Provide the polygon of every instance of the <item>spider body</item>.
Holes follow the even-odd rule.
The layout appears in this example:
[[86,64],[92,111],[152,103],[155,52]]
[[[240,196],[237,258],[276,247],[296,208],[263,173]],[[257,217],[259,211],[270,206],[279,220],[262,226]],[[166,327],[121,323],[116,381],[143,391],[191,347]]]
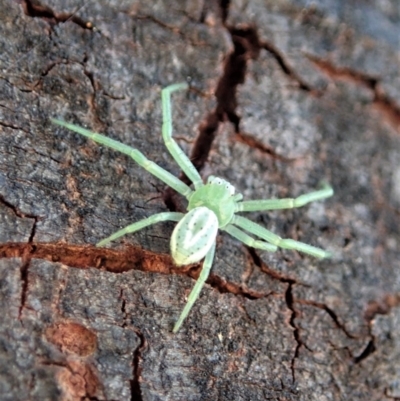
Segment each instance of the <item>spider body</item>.
[[171,105],[170,98],[172,92],[188,88],[186,82],[168,86],[161,91],[163,116],[162,136],[167,149],[193,185],[193,189],[167,171],[148,159],[138,150],[102,135],[63,121],[52,119],[53,122],[106,146],[130,156],[135,162],[186,198],[188,202],[188,213],[168,212],[159,213],[132,224],[116,232],[96,245],[102,246],[126,234],[135,232],[150,225],[165,221],[174,221],[178,223],[172,233],[170,247],[173,260],[179,266],[198,262],[204,258],[201,272],[182,312],[173,329],[174,334],[178,331],[192,307],[208,277],[214,257],[216,238],[219,229],[226,232],[248,246],[272,252],[279,248],[292,249],[320,258],[329,257],[329,253],[319,248],[291,239],[285,239],[244,217],[237,214],[241,212],[274,210],[301,207],[313,201],[324,199],[333,195],[333,189],[325,183],[320,190],[302,195],[296,198],[242,201],[242,194],[235,194],[235,187],[221,178],[210,176],[205,184],[197,170],[172,137]]
[[200,206],[204,206],[214,212],[218,220],[219,228],[222,228],[231,222],[235,211],[237,199],[241,199],[243,197],[239,194],[234,196],[235,188],[230,183],[218,177],[210,176],[206,184],[195,190],[188,199],[188,211]]
[[215,241],[218,230],[231,223],[235,212],[237,200],[243,198],[240,194],[235,196],[235,188],[228,182],[218,177],[210,176],[205,184],[200,186],[191,193],[188,199],[188,212],[179,222],[172,233],[171,240],[171,254],[176,265],[185,265],[198,262],[203,259]]

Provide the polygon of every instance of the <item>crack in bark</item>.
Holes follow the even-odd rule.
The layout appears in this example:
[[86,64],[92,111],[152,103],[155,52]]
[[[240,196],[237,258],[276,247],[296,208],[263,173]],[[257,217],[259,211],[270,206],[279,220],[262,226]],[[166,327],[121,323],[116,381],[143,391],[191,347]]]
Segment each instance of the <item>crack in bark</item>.
[[[294,279],[283,275],[269,268],[260,258],[255,249],[246,247],[254,263],[265,273],[275,279],[288,284],[285,294],[285,300],[289,310],[291,311],[291,315],[289,323],[293,330],[293,334],[297,345],[291,362],[292,378],[295,383],[295,359],[298,357],[301,346],[312,352],[305,342],[303,342],[300,336],[300,328],[295,324],[295,320],[298,314],[294,306],[297,303],[301,305],[310,305],[324,310],[331,318],[339,329],[343,331],[348,338],[353,339],[359,339],[348,331],[343,323],[341,323],[336,313],[325,304],[309,300],[298,299],[294,299],[292,289],[295,284],[300,284]],[[400,294],[391,294],[386,297],[384,303],[373,303],[366,313],[366,317],[370,326],[371,321],[376,314],[385,314],[389,312],[390,308],[400,305]],[[371,332],[371,326],[369,332],[370,340],[364,350],[358,356],[354,356],[350,353],[352,359],[355,364],[359,363],[370,355],[376,351],[375,338]]]
[[207,18],[210,13],[218,16],[221,20],[223,24],[225,23],[227,16],[229,0],[211,0],[213,1],[206,0],[208,1],[203,1],[201,6],[201,10],[197,18],[193,17],[188,11],[182,10],[183,14],[188,17],[190,21],[199,22],[213,27],[216,23],[213,18],[210,20]]
[[[162,255],[147,251],[139,247],[128,245],[119,250],[115,250],[104,248],[96,248],[93,246],[84,246],[61,244],[39,243],[11,243],[0,244],[0,258],[22,258],[25,252],[29,252],[32,258],[47,260],[51,262],[64,264],[71,267],[82,269],[95,268],[115,273],[123,273],[134,269],[136,270],[154,272],[164,274],[170,274],[175,271],[175,268],[169,255]],[[176,269],[177,273],[182,269]]]
[[397,131],[400,131],[400,106],[383,91],[378,78],[352,69],[347,67],[339,67],[334,65],[331,61],[318,58],[307,53],[306,56],[318,68],[333,80],[347,80],[371,90],[373,92],[374,98],[372,104],[388,121]]
[[385,315],[390,313],[391,309],[400,306],[400,296],[399,292],[394,294],[388,294],[382,299],[377,301],[373,301],[369,303],[365,312],[364,317],[367,322],[369,332],[370,340],[367,345],[361,353],[357,356],[353,357],[353,361],[356,365],[371,355],[377,350],[375,341],[375,337],[372,331],[372,323],[376,315]]
[[35,223],[40,219],[39,217],[32,214],[22,212],[15,206],[12,203],[8,202],[0,193],[0,203],[1,203],[8,208],[12,210],[15,215],[20,218],[25,218],[34,219]]
[[[19,256],[22,260],[22,263],[20,267],[21,291],[20,305],[18,314],[18,318],[21,319],[23,310],[25,308],[26,300],[28,295],[29,275],[29,268],[32,257],[32,252],[33,250],[32,243],[35,236],[37,224],[39,217],[31,214],[21,212],[16,207],[6,200],[0,194],[0,201],[3,205],[12,210],[15,215],[20,218],[26,218],[33,219],[33,223],[31,231],[27,242],[21,251],[22,251]],[[1,250],[0,253],[1,256]]]
[[243,132],[235,132],[235,140],[245,144],[251,148],[259,150],[259,151],[268,155],[272,158],[283,162],[288,163],[296,161],[296,158],[288,158],[277,154],[273,148],[265,144],[248,134]]
[[[0,258],[24,258],[24,255],[28,255],[28,265],[23,264],[24,268],[23,274],[27,269],[32,258],[47,260],[53,263],[60,263],[73,268],[84,269],[95,268],[118,274],[133,270],[170,275],[172,274],[185,275],[197,281],[201,268],[200,264],[188,266],[184,269],[176,267],[168,254],[160,255],[153,252],[144,250],[140,247],[128,245],[119,250],[115,250],[90,246],[82,246],[61,244],[31,243],[9,243],[0,245]],[[233,282],[229,282],[218,276],[211,274],[206,282],[221,293],[231,293],[252,300],[273,296],[274,292],[262,293]],[[125,307],[122,291],[120,296],[123,302],[121,309],[124,313]]]
[[41,78],[45,77],[56,67],[61,64],[65,64],[63,65],[69,64],[69,60],[57,60],[59,61],[52,62],[41,72],[40,77],[36,84],[33,86],[35,87],[38,85],[41,79]]
[[134,327],[130,327],[127,322],[128,318],[128,313],[126,309],[126,302],[124,292],[125,291],[121,288],[119,297],[122,301],[121,306],[121,310],[123,317],[123,322],[121,326],[123,329],[127,328],[133,330],[140,340],[139,346],[135,348],[133,352],[133,356],[131,365],[132,367],[132,378],[130,381],[129,379],[131,396],[130,399],[132,401],[142,401],[143,398],[140,386],[140,379],[142,368],[140,367],[140,363],[142,358],[141,355],[143,350],[147,345],[146,340],[142,332],[138,329]]
[[260,270],[274,279],[275,279],[281,282],[289,284],[299,284],[297,280],[289,276],[287,276],[276,271],[275,271],[267,266],[262,260],[254,248],[248,247],[244,247],[247,249],[248,253],[252,260],[255,265],[260,268]]
[[52,69],[62,64],[66,65],[70,65],[77,64],[82,67],[83,73],[88,79],[92,88],[92,93],[91,93],[87,102],[90,110],[94,118],[96,124],[101,126],[100,131],[105,131],[105,124],[98,115],[97,108],[96,94],[99,89],[102,89],[100,84],[96,80],[93,72],[89,71],[86,67],[87,57],[86,53],[81,61],[67,59],[54,62],[48,65],[46,69],[41,73],[40,77],[34,85],[33,87],[36,88],[41,82],[43,78],[49,74]]
[[[76,15],[77,12],[86,6],[86,4],[76,8],[72,13],[59,13],[55,11],[50,7],[42,4],[39,0],[20,0],[19,2],[22,6],[25,15],[34,18],[39,18],[44,20],[49,24],[50,28],[48,34],[50,38],[53,31],[53,27],[61,23],[64,23],[70,21],[81,27],[81,28],[99,32],[92,22],[84,20]],[[33,85],[33,89],[31,88],[32,84],[31,82],[25,82],[28,88],[19,88],[14,86],[22,92],[31,93],[38,84],[39,84],[41,79],[40,79]],[[16,60],[16,63],[21,61],[21,60],[29,55],[31,51],[45,41],[45,39],[41,40],[30,49],[26,53]],[[52,68],[60,62],[56,62],[51,64],[44,72],[42,76],[46,76]],[[7,68],[4,72],[7,72],[15,67],[15,62],[11,67]]]
[[21,320],[22,318],[22,313],[25,307],[26,302],[28,294],[28,286],[29,282],[28,277],[28,272],[30,264],[31,258],[29,257],[29,253],[25,255],[23,255],[22,264],[20,268],[21,290],[21,296],[19,309],[18,314],[18,319]]
[[286,304],[288,308],[291,312],[289,323],[293,330],[293,334],[296,344],[295,352],[291,361],[291,367],[292,381],[294,384],[296,379],[295,374],[295,361],[298,357],[301,346],[304,346],[308,351],[312,352],[302,340],[300,336],[300,328],[295,324],[295,320],[298,314],[294,306],[297,301],[294,299],[292,289],[294,285],[299,284],[294,278],[288,277],[277,272],[269,268],[262,260],[257,253],[255,249],[248,247],[246,247],[250,256],[255,264],[260,268],[260,270],[267,274],[274,279],[287,284],[287,287],[284,295]]
[[101,126],[100,132],[101,131],[105,131],[105,124],[101,119],[98,114],[97,109],[96,93],[98,89],[98,86],[100,86],[95,79],[94,75],[91,71],[87,70],[85,65],[86,61],[86,55],[85,58],[82,63],[83,68],[84,68],[83,72],[87,78],[88,78],[91,84],[93,91],[89,98],[88,103],[93,116],[94,116],[95,122],[96,124]]
[[139,346],[134,350],[133,355],[132,365],[133,371],[132,373],[133,377],[130,381],[131,395],[131,401],[143,401],[143,398],[140,386],[140,378],[142,369],[140,364],[142,357],[141,358],[142,351],[146,348],[147,344],[146,340],[142,332],[138,328],[133,328],[134,331],[139,338],[140,342]]
[[25,130],[22,128],[11,124],[3,121],[0,121],[0,126],[5,127],[3,128],[8,128],[18,130],[20,130],[24,132],[27,132],[27,130]]
[[128,313],[127,315],[126,306],[126,301],[124,295],[124,291],[121,287],[119,299],[120,298],[121,300],[121,310],[123,317],[123,322],[121,326],[122,328],[126,328],[128,326],[127,321]]
[[253,27],[238,28],[226,26],[231,36],[232,42],[234,47],[233,52],[229,54],[226,60],[223,72],[216,89],[215,95],[217,100],[216,113],[221,122],[227,119],[234,125],[236,132],[239,132],[240,117],[236,114],[237,102],[236,91],[238,86],[244,83],[247,70],[248,62],[258,58],[260,50],[260,44],[257,32]]
[[[133,9],[124,12],[134,20],[139,21],[149,21],[173,33],[174,34],[178,35],[184,40],[194,46],[208,46],[207,42],[195,39],[187,35],[186,32],[182,31],[180,28],[173,25],[170,25],[157,18],[152,15],[144,14],[139,14]],[[183,11],[182,13],[187,17],[192,20],[188,14]],[[195,21],[196,23],[199,21]]]
[[372,354],[376,351],[375,341],[375,337],[371,335],[371,339],[368,343],[364,350],[361,352],[359,356],[353,357],[353,362],[356,364],[360,363],[362,361]]
[[221,20],[224,25],[226,24],[226,21],[228,17],[231,0],[219,0],[219,6],[221,14]]
[[48,6],[43,4],[38,0],[22,0],[22,4],[24,11],[25,15],[35,18],[41,18],[53,25],[70,21],[85,29],[92,30],[96,29],[91,21],[86,21],[76,15],[76,12],[83,8],[84,5],[80,7],[72,13],[58,13]]
[[295,352],[291,361],[291,366],[292,380],[294,384],[296,380],[295,373],[295,360],[298,358],[301,346],[305,346],[309,351],[311,351],[301,339],[300,334],[300,328],[296,325],[295,320],[297,316],[298,312],[296,310],[294,306],[295,303],[292,290],[293,283],[289,283],[287,289],[285,293],[285,300],[288,308],[291,312],[289,323],[293,330],[293,334],[296,344]]
[[0,195],[0,202],[8,208],[10,208],[17,217],[22,218],[26,218],[33,219],[33,223],[32,228],[30,234],[28,238],[28,244],[32,243],[35,236],[36,232],[37,223],[41,218],[32,214],[24,213],[20,211],[13,205],[7,201],[6,201],[2,195]]
[[[300,328],[296,325],[295,320],[298,316],[298,312],[295,308],[295,304],[314,306],[323,310],[328,314],[338,328],[343,331],[348,338],[353,339],[357,339],[359,338],[348,331],[343,323],[341,323],[338,316],[331,308],[324,304],[309,300],[299,299],[294,299],[292,290],[294,285],[301,283],[292,278],[283,275],[269,268],[260,258],[255,249],[247,247],[248,252],[254,262],[260,269],[262,271],[272,277],[272,278],[288,284],[285,294],[285,300],[288,308],[291,312],[289,323],[293,329],[293,333],[296,343],[294,355],[291,362],[292,379],[295,383],[295,359],[298,358],[301,347],[304,346],[308,351],[313,352],[300,337]],[[356,357],[351,356],[353,362],[357,364],[366,358],[376,350],[374,336],[370,334],[371,339],[364,350]],[[392,306],[397,306],[400,302],[400,294],[396,297],[392,296],[388,302]],[[379,309],[379,314],[383,309]],[[385,313],[387,313],[387,309],[384,309]]]
[[[227,281],[224,279],[216,275],[211,274],[206,282],[211,286],[216,289],[221,293],[229,293],[240,296],[250,300],[255,300],[268,297],[273,294],[273,292],[263,293],[250,289],[246,286]],[[197,280],[198,274],[194,275],[196,276],[192,276],[193,279]]]
[[358,336],[352,335],[354,334],[349,333],[344,324],[340,322],[338,315],[329,307],[325,304],[313,301],[312,300],[296,299],[296,303],[303,305],[313,306],[320,309],[324,310],[330,317],[334,322],[337,327],[344,332],[347,337],[351,339],[358,339]]
[[318,92],[305,82],[295,71],[289,64],[285,59],[284,55],[270,42],[264,40],[260,44],[261,47],[273,56],[284,73],[290,78],[297,82],[299,86],[299,89],[316,94],[318,94]]

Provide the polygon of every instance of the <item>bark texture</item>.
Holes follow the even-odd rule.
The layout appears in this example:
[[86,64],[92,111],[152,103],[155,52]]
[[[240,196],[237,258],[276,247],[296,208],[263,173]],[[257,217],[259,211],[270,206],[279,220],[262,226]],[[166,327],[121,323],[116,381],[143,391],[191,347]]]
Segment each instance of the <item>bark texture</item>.
[[[2,0],[0,7],[0,371],[0,400],[140,400],[144,401],[167,400],[318,400],[387,401],[400,400],[400,5],[397,0],[368,1],[307,0],[195,1],[65,1]],[[290,250],[271,254],[250,249],[226,235],[218,236],[216,259],[207,285],[178,335],[170,331],[200,270],[198,265],[180,269],[173,266],[168,250],[173,224],[157,225],[125,238],[102,250],[92,245],[127,224],[162,211],[185,211],[185,201],[126,157],[53,125],[48,119],[54,116],[108,135],[141,150],[149,158],[179,177],[181,173],[161,142],[161,87],[191,78],[192,91],[176,94],[173,99],[174,135],[205,178],[211,173],[229,180],[248,199],[296,196],[315,189],[321,180],[329,181],[336,191],[333,198],[297,210],[251,214],[252,219],[279,234],[328,249],[335,257],[321,262]]]

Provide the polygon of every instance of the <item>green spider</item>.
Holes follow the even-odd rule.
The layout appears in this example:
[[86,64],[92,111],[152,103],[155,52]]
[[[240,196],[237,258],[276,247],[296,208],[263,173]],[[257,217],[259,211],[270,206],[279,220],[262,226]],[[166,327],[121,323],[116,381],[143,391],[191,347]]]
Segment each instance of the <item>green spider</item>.
[[[143,228],[162,221],[173,221],[178,222],[171,236],[170,248],[173,260],[177,266],[192,264],[204,259],[202,270],[182,312],[173,329],[174,334],[178,331],[190,311],[209,275],[214,257],[218,228],[251,247],[272,252],[280,248],[297,250],[318,258],[330,257],[329,253],[319,248],[291,239],[284,239],[250,220],[235,213],[295,208],[303,206],[311,202],[327,198],[333,195],[333,189],[326,184],[319,190],[295,198],[242,201],[243,196],[235,193],[235,188],[228,182],[218,177],[210,176],[205,185],[197,170],[172,137],[171,94],[176,91],[189,88],[186,83],[177,83],[164,88],[161,93],[163,118],[162,135],[165,145],[176,162],[193,184],[193,189],[167,171],[148,159],[138,150],[107,137],[53,118],[53,122],[106,146],[129,156],[137,163],[183,196],[188,200],[188,213],[168,212],[159,213],[132,224],[116,232],[95,246],[103,246],[126,234],[135,232]],[[245,232],[247,232],[260,239],[255,239]]]

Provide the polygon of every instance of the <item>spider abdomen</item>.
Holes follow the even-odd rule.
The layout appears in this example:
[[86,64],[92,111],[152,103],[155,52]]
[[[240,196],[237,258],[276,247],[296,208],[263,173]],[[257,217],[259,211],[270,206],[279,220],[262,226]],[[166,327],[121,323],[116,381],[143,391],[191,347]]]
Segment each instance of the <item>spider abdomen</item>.
[[217,217],[214,212],[206,207],[202,206],[190,210],[179,222],[172,233],[170,245],[171,250],[171,254],[176,265],[185,265],[197,262],[203,259],[215,241],[219,225]]

